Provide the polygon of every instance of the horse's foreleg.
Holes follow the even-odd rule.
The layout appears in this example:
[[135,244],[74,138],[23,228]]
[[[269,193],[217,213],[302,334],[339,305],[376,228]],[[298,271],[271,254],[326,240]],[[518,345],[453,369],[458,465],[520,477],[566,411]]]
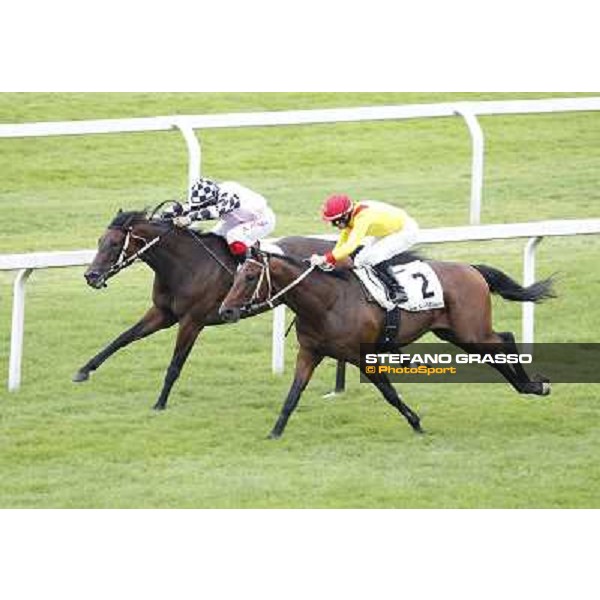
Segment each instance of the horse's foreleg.
[[403,402],[387,376],[384,374],[371,374],[363,371],[365,375],[377,388],[382,394],[388,403],[398,410],[404,417],[416,433],[424,433],[420,423],[420,418],[410,407]]
[[346,390],[346,362],[342,360],[338,360],[336,370],[335,386],[333,391],[327,393],[323,397],[327,399],[332,398],[338,395],[344,394]]
[[297,407],[300,397],[308,384],[314,371],[323,359],[323,357],[301,347],[298,353],[297,358],[295,376],[293,383],[286,399],[279,417],[270,435],[270,439],[277,439],[281,437],[291,415]]
[[203,324],[198,324],[190,319],[186,319],[181,322],[172,359],[166,373],[162,389],[159,397],[153,408],[156,410],[162,410],[166,409],[168,398],[175,381],[179,378],[182,369],[196,341],[199,334],[203,328]]
[[141,320],[132,327],[124,332],[99,353],[86,363],[73,377],[73,382],[79,383],[88,380],[90,373],[97,369],[110,357],[119,350],[136,341],[146,337],[158,331],[172,326],[176,321],[174,317],[156,307],[152,307],[144,316]]

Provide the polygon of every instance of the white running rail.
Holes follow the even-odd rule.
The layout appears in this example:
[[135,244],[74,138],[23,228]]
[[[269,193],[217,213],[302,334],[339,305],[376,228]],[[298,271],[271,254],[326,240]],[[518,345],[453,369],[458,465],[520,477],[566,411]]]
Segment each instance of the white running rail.
[[[421,230],[419,242],[425,244],[466,242],[511,239],[527,239],[523,261],[523,279],[525,285],[530,285],[535,279],[535,259],[537,246],[542,239],[546,237],[600,234],[600,219],[552,221],[501,225],[469,226]],[[95,254],[94,250],[82,251],[0,255],[0,271],[18,271],[13,286],[13,305],[8,387],[9,391],[16,391],[20,388],[25,308],[25,284],[33,271],[39,269],[85,266],[91,263]],[[285,328],[286,310],[283,305],[274,310],[273,328],[272,368],[274,373],[282,373],[284,369]],[[534,337],[534,305],[526,302],[523,306],[522,325],[522,342],[532,344]],[[310,236],[321,239],[335,239],[335,236]]]
[[[470,223],[475,226],[480,224],[483,192],[485,156],[485,140],[478,116],[600,111],[600,97],[574,98],[449,103],[267,112],[171,116],[144,118],[12,124],[0,124],[0,139],[21,138],[178,130],[182,134],[188,150],[188,181],[190,186],[201,173],[201,146],[195,131],[200,130],[224,128],[257,127],[401,120],[424,118],[459,117],[463,118],[470,132],[472,144]],[[91,261],[91,253],[83,252],[59,252],[22,255],[0,256],[0,269],[19,270],[14,286],[14,301],[9,382],[9,390],[19,389],[23,329],[25,284],[33,269],[84,265]],[[532,278],[536,241],[544,235],[516,235],[531,238],[526,250],[525,284]],[[280,333],[284,308],[275,311],[274,347],[281,345]],[[279,372],[283,369],[282,355],[274,351],[273,370]],[[525,307],[523,313],[531,311],[531,319],[527,320],[532,331],[525,338],[532,337],[533,325],[533,307]],[[459,236],[461,228],[451,228],[443,230],[431,230]],[[454,238],[446,240],[422,240],[434,243],[438,241],[468,241]],[[556,235],[578,235],[572,232]],[[507,225],[490,227],[514,227]]]
[[91,121],[49,122],[15,124],[0,124],[0,138],[19,138],[178,130],[183,136],[188,149],[188,179],[190,186],[200,173],[201,165],[201,145],[194,131],[211,129],[300,125],[376,121],[392,121],[424,118],[457,117],[463,118],[470,132],[472,147],[470,212],[470,225],[480,224],[483,192],[485,155],[485,140],[483,131],[477,117],[480,116],[600,111],[600,97],[550,99],[443,103],[306,110],[200,115],[167,116],[147,118],[95,120]]

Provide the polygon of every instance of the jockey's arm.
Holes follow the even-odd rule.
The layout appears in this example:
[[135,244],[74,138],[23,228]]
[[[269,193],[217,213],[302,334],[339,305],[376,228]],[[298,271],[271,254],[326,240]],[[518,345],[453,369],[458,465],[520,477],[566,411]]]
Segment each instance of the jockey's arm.
[[219,219],[220,214],[216,211],[216,207],[212,206],[197,210],[193,210],[188,213],[193,221],[206,221]]
[[190,209],[189,216],[194,220],[206,221],[207,220],[216,220],[240,207],[240,202],[239,197],[235,194],[226,193],[220,194],[218,203],[216,205],[204,207],[199,210]]
[[351,229],[347,229],[343,231],[338,242],[333,250],[325,255],[328,263],[334,265],[338,262],[350,256],[361,244],[367,235],[370,224],[369,220],[364,219],[357,219],[354,225]]

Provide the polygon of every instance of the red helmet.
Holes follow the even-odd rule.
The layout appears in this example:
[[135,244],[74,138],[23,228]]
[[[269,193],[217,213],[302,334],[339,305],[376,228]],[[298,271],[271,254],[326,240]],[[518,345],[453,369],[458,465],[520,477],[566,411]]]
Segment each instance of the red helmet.
[[352,210],[353,204],[351,199],[345,195],[334,195],[327,199],[322,209],[322,219],[329,222],[335,221],[346,215]]

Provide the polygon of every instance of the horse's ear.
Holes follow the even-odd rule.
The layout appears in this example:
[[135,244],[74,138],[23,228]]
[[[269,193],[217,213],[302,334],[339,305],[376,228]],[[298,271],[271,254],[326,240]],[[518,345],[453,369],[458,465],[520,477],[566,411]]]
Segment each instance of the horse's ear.
[[257,260],[259,259],[258,247],[256,245],[248,248],[247,249],[244,256],[244,260],[252,259]]

